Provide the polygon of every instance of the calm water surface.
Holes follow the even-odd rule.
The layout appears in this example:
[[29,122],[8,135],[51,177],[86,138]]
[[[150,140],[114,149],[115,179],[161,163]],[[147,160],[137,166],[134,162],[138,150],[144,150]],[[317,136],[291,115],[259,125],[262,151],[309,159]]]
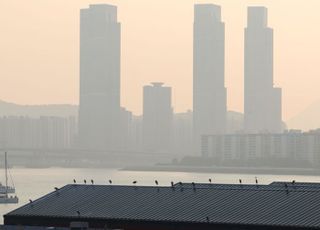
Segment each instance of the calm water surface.
[[[194,182],[199,183],[204,182],[208,182],[208,178],[212,178],[214,183],[237,183],[240,177],[244,183],[254,183],[255,175],[247,174],[236,174],[192,173],[168,172],[144,172],[120,171],[116,169],[73,169],[59,168],[33,169],[15,168],[11,170],[12,177],[15,184],[17,194],[20,200],[18,204],[0,204],[0,223],[4,222],[2,216],[6,213],[22,205],[27,203],[29,199],[34,200],[54,190],[54,187],[60,187],[72,182],[75,178],[79,183],[83,183],[84,178],[89,182],[92,178],[95,182],[95,184],[107,184],[108,179],[112,179],[113,183],[123,185],[131,184],[136,179],[140,185],[153,185],[155,180],[159,181],[160,185],[170,185],[171,181],[177,182],[181,181],[186,182]],[[292,181],[290,180],[303,181],[320,182],[320,176],[313,176],[263,175],[257,175],[260,184],[266,184],[278,180],[282,180]],[[0,181],[4,183],[4,173],[1,173],[0,177]]]

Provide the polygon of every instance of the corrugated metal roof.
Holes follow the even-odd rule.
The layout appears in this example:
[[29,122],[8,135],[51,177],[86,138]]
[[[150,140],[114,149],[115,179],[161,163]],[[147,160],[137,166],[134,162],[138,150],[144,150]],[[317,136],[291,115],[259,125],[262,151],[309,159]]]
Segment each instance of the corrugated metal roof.
[[45,217],[68,217],[75,218],[79,216],[86,218],[96,218],[108,220],[131,220],[175,222],[186,222],[207,223],[209,218],[210,223],[240,224],[244,225],[283,226],[320,228],[320,186],[310,188],[306,187],[296,188],[278,185],[234,185],[212,184],[176,184],[172,187],[97,185],[67,185],[60,189],[9,213],[4,216]]

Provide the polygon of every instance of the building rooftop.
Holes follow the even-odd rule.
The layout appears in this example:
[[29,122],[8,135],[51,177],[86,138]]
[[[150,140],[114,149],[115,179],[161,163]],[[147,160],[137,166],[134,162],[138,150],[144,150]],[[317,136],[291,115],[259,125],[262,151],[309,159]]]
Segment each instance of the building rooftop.
[[13,224],[12,220],[17,217],[30,218],[40,217],[63,218],[75,219],[80,217],[87,219],[137,221],[181,223],[200,223],[216,225],[225,224],[229,225],[290,227],[320,229],[320,184],[314,183],[310,184],[286,182],[275,182],[268,185],[252,185],[244,184],[240,185],[222,184],[206,184],[178,183],[171,187],[153,186],[129,186],[107,185],[83,185],[77,184],[67,185],[58,190],[13,211],[4,216],[5,223]]

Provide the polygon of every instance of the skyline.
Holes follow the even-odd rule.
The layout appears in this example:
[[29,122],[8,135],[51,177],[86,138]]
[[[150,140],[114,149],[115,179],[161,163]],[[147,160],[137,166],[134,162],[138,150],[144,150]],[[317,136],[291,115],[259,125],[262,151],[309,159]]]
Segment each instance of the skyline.
[[[28,1],[29,8],[32,4],[47,4],[48,8],[54,11],[64,8],[59,19],[50,18],[52,15],[40,7],[41,11],[33,10],[32,16],[21,21],[12,21],[1,28],[12,33],[5,33],[1,47],[0,61],[3,67],[0,71],[3,81],[1,85],[1,99],[24,104],[34,104],[67,103],[78,104],[78,37],[78,24],[74,22],[80,19],[77,14],[73,19],[68,18],[75,15],[80,8],[85,6],[90,1],[82,1],[72,4],[62,4],[62,1],[40,3],[38,0]],[[198,2],[188,1],[184,4],[177,5],[173,4],[168,9],[165,20],[161,20],[160,14],[168,5],[168,1],[151,4],[146,1],[137,1],[133,4],[127,1],[94,1],[89,4],[101,2],[118,5],[119,19],[123,25],[122,48],[122,105],[131,110],[136,114],[140,114],[142,109],[142,86],[153,81],[162,81],[173,88],[173,105],[177,113],[192,108],[192,38],[193,4]],[[312,9],[319,4],[311,0],[304,10],[299,11],[299,22],[295,30],[298,36],[289,39],[293,20],[291,13],[296,16],[297,12],[297,2],[289,4],[293,11],[286,12],[286,19],[279,20],[279,12],[284,12],[285,6],[289,1],[278,3],[274,1],[254,1],[254,5],[263,5],[269,8],[269,24],[275,31],[275,72],[274,77],[276,86],[280,86],[284,89],[283,102],[284,121],[291,117],[320,98],[316,89],[316,84],[311,79],[318,74],[311,72],[310,76],[297,77],[301,70],[313,65],[316,72],[316,65],[302,54],[297,57],[296,53],[301,51],[301,47],[293,47],[292,42],[299,46],[299,34],[309,38],[308,42],[302,43],[304,51],[316,54],[320,52],[312,39],[317,40],[317,36],[309,36],[298,26],[305,26],[309,28],[306,21],[314,16],[309,12],[309,18],[304,15],[308,8]],[[246,21],[246,9],[253,1],[243,1],[240,8],[236,7],[239,3],[226,3],[222,1],[206,1],[206,3],[221,4],[222,12],[222,18],[226,26],[226,86],[228,90],[228,110],[242,111],[243,103],[243,73],[242,69],[244,29]],[[16,6],[17,1],[3,2],[5,11],[12,12],[12,16],[18,16],[13,13],[19,11],[22,18],[29,9],[22,3]],[[24,23],[39,20],[39,14],[45,23],[49,18],[50,25],[46,27],[50,32],[46,30],[42,31],[40,24],[34,24],[29,29],[35,33],[28,33],[23,27]],[[177,64],[177,70],[165,77],[164,71],[170,68],[170,63]],[[34,47],[28,45],[27,39],[37,37],[39,46]],[[141,20],[149,14],[151,23],[155,21],[157,25],[141,24]],[[46,61],[36,69],[32,64],[44,57]],[[15,32],[25,32],[23,41],[11,34]],[[64,45],[75,43],[62,52],[55,45]],[[146,48],[139,55],[135,52],[143,42]],[[23,56],[31,48],[35,53],[34,57]],[[141,12],[138,16],[124,15],[125,12]],[[40,38],[54,43],[45,45],[39,42]],[[173,19],[177,12],[182,13],[181,17],[177,17],[168,24],[168,19]],[[72,27],[72,31],[62,36],[61,32]],[[55,40],[50,40],[51,32],[60,32],[54,36]],[[180,45],[175,42],[183,36],[185,40]],[[172,50],[167,61],[164,57],[168,50]],[[12,68],[13,64],[21,63],[20,68]],[[182,29],[183,34],[175,33],[177,28]],[[60,54],[60,60],[52,61],[57,58],[54,53]],[[152,29],[152,33],[145,34],[147,28]],[[301,65],[291,64],[296,61],[301,61]],[[237,37],[229,36],[237,31]],[[60,26],[59,31],[56,27],[57,21]],[[188,46],[187,53],[181,53]],[[2,19],[8,18],[4,12]],[[287,56],[285,66],[283,56]],[[236,19],[243,23],[235,24]],[[162,35],[163,30],[170,33]],[[16,57],[17,49],[21,55]],[[279,50],[279,44],[285,45]],[[22,93],[11,93],[17,90]],[[311,45],[313,50],[307,50]],[[9,47],[12,52],[6,52]],[[296,84],[302,87],[292,87]],[[154,53],[150,58],[150,51]],[[229,68],[232,64],[236,68]],[[61,81],[65,86],[61,88]],[[149,8],[148,12],[142,11]],[[12,90],[15,82],[15,90]],[[135,34],[131,31],[136,29]],[[292,22],[288,24],[290,18]],[[283,72],[288,74],[278,74]],[[14,98],[11,94],[16,94]],[[21,84],[17,85],[18,80]],[[286,55],[281,53],[285,51]]]

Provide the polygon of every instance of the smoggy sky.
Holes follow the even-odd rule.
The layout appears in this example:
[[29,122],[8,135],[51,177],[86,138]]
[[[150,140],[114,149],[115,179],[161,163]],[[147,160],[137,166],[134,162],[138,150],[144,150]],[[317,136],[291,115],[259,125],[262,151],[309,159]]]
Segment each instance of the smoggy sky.
[[320,0],[213,0],[203,1],[181,0],[117,0],[99,1],[77,0],[0,0],[0,99],[25,104],[78,103],[79,73],[79,10],[95,3],[110,3],[118,6],[118,18],[122,25],[122,56],[121,97],[122,105],[137,114],[141,114],[142,102],[142,86],[153,81],[162,81],[173,88],[173,104],[177,113],[192,108],[192,43],[193,3],[214,3],[222,6],[222,17],[226,27],[226,86],[228,90],[228,110],[243,111],[243,57],[244,29],[246,22],[246,6],[265,5],[269,10],[269,24],[274,30],[274,83],[283,88],[283,119],[287,120],[301,111],[310,104],[320,99],[320,25]]

